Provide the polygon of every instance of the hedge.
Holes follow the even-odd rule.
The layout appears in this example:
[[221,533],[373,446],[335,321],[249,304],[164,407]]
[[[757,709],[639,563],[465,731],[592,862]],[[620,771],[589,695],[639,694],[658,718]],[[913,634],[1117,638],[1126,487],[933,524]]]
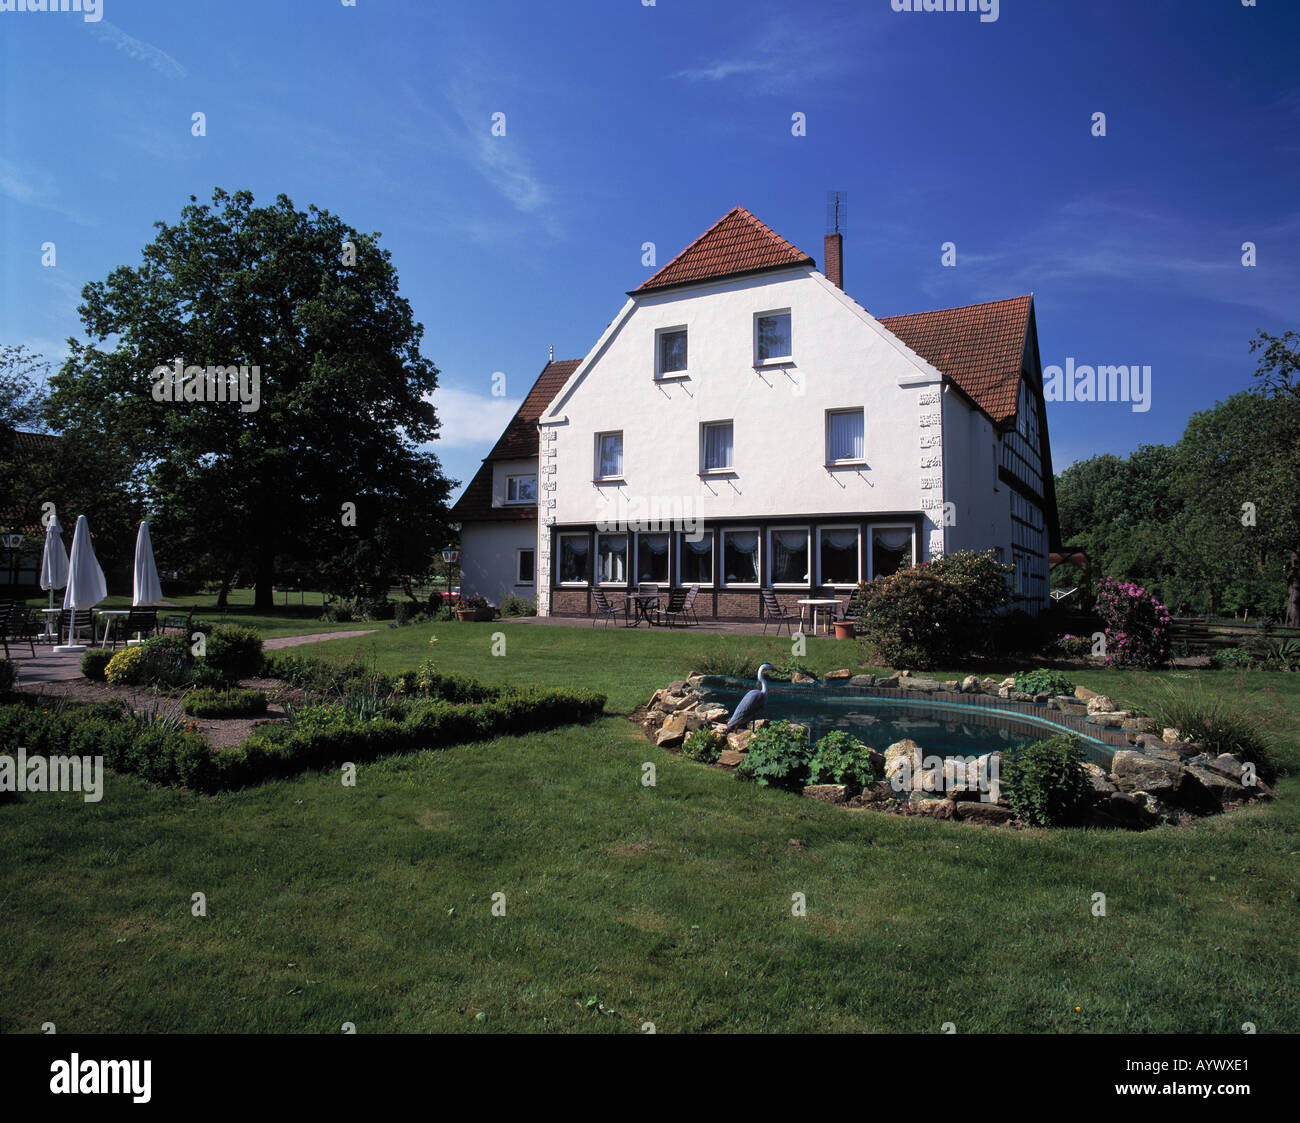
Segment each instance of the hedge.
[[25,747],[29,755],[102,755],[107,768],[138,775],[150,782],[208,792],[235,789],[313,769],[370,761],[384,755],[440,748],[593,720],[604,710],[606,695],[591,690],[487,687],[475,684],[493,697],[474,702],[452,702],[439,699],[413,701],[402,721],[386,717],[364,720],[338,706],[326,705],[304,707],[293,725],[263,725],[240,745],[213,751],[199,733],[148,727],[129,717],[117,702],[51,709],[47,700],[35,699],[0,705],[0,752]]

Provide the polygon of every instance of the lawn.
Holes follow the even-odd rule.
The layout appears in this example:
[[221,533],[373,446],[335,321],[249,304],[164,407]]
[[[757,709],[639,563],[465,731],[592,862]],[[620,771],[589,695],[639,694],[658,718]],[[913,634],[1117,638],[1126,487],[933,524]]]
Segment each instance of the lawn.
[[[1085,831],[1015,832],[844,810],[757,788],[654,748],[621,715],[723,642],[788,655],[789,641],[499,623],[415,626],[320,646],[336,659],[358,653],[386,670],[410,667],[432,655],[442,668],[488,679],[588,686],[608,691],[610,715],[594,725],[381,761],[359,769],[355,789],[324,772],[205,800],[113,776],[99,805],[64,796],[33,796],[0,807],[0,937],[7,951],[0,973],[0,1030],[32,1032],[52,1020],[60,1032],[336,1032],[348,1020],[361,1032],[637,1030],[648,1020],[660,1031],[937,1031],[949,1021],[961,1032],[1238,1032],[1245,1021],[1264,1033],[1300,1031],[1299,780],[1282,780],[1283,801],[1186,827],[1135,835]],[[1300,675],[1200,672],[1174,685],[1251,693],[1252,702],[1276,727],[1288,763],[1300,766]],[[1159,688],[1153,676],[1091,670],[1077,680],[1138,704]],[[819,670],[854,665],[855,645],[810,639],[805,662]],[[208,917],[190,916],[192,893],[207,894]],[[806,895],[807,916],[791,915],[793,893]],[[657,785],[641,785],[644,762],[656,764]],[[1092,916],[1092,895],[1106,893],[1106,916]],[[505,916],[492,916],[492,894],[505,893]],[[490,654],[496,632],[506,636],[506,655]]]

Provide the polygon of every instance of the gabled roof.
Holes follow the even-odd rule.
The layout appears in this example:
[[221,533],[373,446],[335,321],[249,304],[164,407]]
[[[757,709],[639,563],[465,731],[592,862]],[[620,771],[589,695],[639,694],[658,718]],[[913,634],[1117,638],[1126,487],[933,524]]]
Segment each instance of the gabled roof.
[[774,232],[743,207],[736,207],[629,295],[640,294],[681,285],[800,265],[816,266],[813,259]]
[[[25,467],[54,454],[61,438],[55,435],[17,430],[10,430],[12,452],[8,458],[15,467]],[[0,503],[0,530],[20,530],[26,534],[44,534],[44,528],[40,524],[12,525],[28,514],[21,502]],[[0,428],[0,446],[4,441],[4,430]],[[13,500],[17,497],[3,495],[2,500]]]
[[539,437],[536,421],[582,360],[552,360],[546,365],[521,405],[464,492],[452,508],[451,518],[462,521],[536,519],[536,505],[492,506],[493,461],[537,458],[539,454]]
[[1032,296],[1025,296],[941,310],[880,318],[878,322],[912,350],[956,383],[995,423],[1002,424],[1016,415],[1025,344],[1032,307]]

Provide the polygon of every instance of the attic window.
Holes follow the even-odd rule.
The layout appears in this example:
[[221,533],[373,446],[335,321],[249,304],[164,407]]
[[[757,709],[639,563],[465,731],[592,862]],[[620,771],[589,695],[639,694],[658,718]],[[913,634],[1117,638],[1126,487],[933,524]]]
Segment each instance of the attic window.
[[657,354],[656,377],[677,376],[683,375],[687,372],[688,338],[687,328],[674,328],[661,331],[657,334]]
[[506,504],[537,504],[537,478],[535,474],[528,475],[508,476],[506,480]]

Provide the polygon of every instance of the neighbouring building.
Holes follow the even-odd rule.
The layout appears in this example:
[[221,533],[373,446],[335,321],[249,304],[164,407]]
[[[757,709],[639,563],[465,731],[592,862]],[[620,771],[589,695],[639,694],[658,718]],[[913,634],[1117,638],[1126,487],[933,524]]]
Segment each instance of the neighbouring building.
[[761,616],[760,589],[769,586],[787,606],[799,598],[848,596],[858,584],[958,549],[992,549],[1013,566],[1013,606],[1035,612],[1048,601],[1048,553],[1059,537],[1032,296],[876,319],[842,290],[842,235],[826,236],[826,270],[742,208],[734,209],[634,291],[584,360],[550,362],[454,510],[463,525],[464,586],[495,601],[509,591],[535,597],[540,614],[587,616],[598,586],[617,600],[647,580],[668,588],[699,584],[698,615],[748,619]]

